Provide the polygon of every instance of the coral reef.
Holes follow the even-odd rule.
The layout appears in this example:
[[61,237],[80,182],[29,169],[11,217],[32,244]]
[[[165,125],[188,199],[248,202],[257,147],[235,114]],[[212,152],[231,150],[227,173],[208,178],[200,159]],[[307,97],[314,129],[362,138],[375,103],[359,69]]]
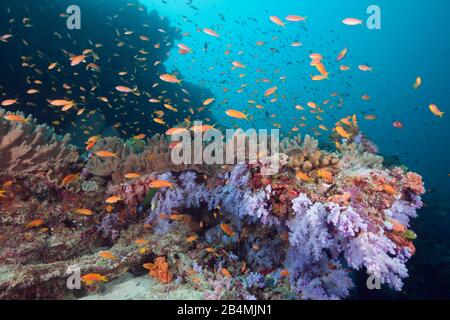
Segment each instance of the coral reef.
[[[79,266],[83,275],[100,274],[110,280],[126,272],[136,275],[148,274],[160,284],[175,289],[181,286],[204,292],[204,297],[210,299],[340,299],[348,297],[354,285],[352,272],[362,269],[394,290],[400,290],[408,273],[406,263],[416,251],[413,241],[417,235],[410,229],[410,222],[422,205],[421,196],[425,191],[421,176],[398,167],[384,168],[379,157],[364,150],[355,143],[343,146],[334,153],[320,150],[316,141],[307,135],[303,141],[298,137],[283,141],[281,152],[290,157],[273,176],[262,175],[263,162],[239,164],[222,168],[205,165],[178,167],[170,163],[170,155],[165,136],[157,135],[145,142],[125,141],[115,138],[99,139],[88,155],[85,168],[78,168],[79,178],[70,187],[49,181],[40,171],[23,169],[27,176],[4,177],[0,196],[0,275],[1,298],[56,298],[82,296],[89,291],[101,290],[102,282],[94,285],[83,284],[83,289],[72,291],[65,287],[69,268]],[[34,123],[13,126],[14,131],[38,127]],[[117,156],[104,158],[96,155],[100,151],[109,151]],[[55,136],[46,142],[61,148]],[[140,172],[136,175],[125,179],[126,172]],[[307,161],[313,165],[309,171],[302,167]]]

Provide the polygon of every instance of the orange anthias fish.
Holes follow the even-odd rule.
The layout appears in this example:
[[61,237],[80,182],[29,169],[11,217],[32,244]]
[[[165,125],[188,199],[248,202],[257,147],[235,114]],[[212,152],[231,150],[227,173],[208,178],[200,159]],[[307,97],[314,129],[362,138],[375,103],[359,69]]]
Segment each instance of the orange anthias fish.
[[360,65],[358,66],[359,70],[367,72],[365,71],[369,71],[372,72],[373,70],[373,68],[366,65]]
[[112,260],[116,260],[117,258],[116,256],[109,251],[103,251],[98,254],[98,255],[103,258],[106,259]]
[[195,132],[199,132],[203,133],[210,130],[214,129],[215,128],[211,125],[194,125],[189,129]]
[[109,158],[114,158],[118,156],[116,154],[109,151],[99,151],[94,153],[96,154],[94,155],[100,156],[98,157]]
[[3,106],[10,106],[18,103],[18,99],[8,99],[1,102],[2,107]]
[[104,201],[109,204],[114,204],[122,200],[123,199],[119,196],[112,196],[108,198]]
[[198,238],[198,236],[196,235],[192,235],[194,236],[190,236],[185,240],[189,243],[196,241]]
[[244,65],[238,61],[233,61],[232,64],[234,67],[239,68],[245,68],[245,65]]
[[67,175],[64,179],[63,178],[62,185],[68,185],[75,181],[79,178],[79,174],[71,174]]
[[141,175],[141,174],[133,172],[128,172],[130,173],[126,173],[124,176],[125,178],[130,179],[135,179],[140,177]]
[[269,17],[270,21],[271,21],[276,24],[280,26],[285,27],[285,25],[281,20],[279,17],[275,16],[271,16]]
[[236,110],[233,110],[229,109],[231,110],[226,110],[225,113],[229,116],[233,118],[242,119],[248,120],[247,119],[247,115],[241,112]]
[[144,239],[137,239],[136,241],[135,239],[135,244],[138,245],[144,245],[148,244],[148,240]]
[[264,94],[266,97],[271,95],[275,93],[276,92],[278,88],[275,86],[276,87],[272,87],[266,90]]
[[62,99],[58,99],[54,100],[48,100],[48,101],[52,106],[63,107],[67,105],[73,104],[73,101],[66,100]]
[[348,49],[347,47],[343,49],[339,54],[336,60],[339,61],[340,61],[347,55]]
[[9,121],[13,121],[23,123],[28,123],[28,120],[26,119],[22,116],[17,115],[13,114],[8,114],[4,116],[4,120],[5,119]]
[[226,277],[230,278],[232,276],[228,269],[224,268],[222,268],[221,271],[222,274]]
[[235,233],[229,224],[222,224],[224,223],[220,224],[220,226],[223,232],[229,236],[232,237],[236,234]]
[[167,74],[162,74],[161,76],[160,74],[160,79],[166,82],[171,83],[176,83],[181,84],[182,80],[179,80],[175,75]]
[[359,19],[355,18],[347,18],[342,21],[345,25],[354,26],[358,25],[362,25],[363,21]]
[[203,29],[204,33],[205,33],[211,36],[218,37],[219,37],[219,34],[217,33],[213,30],[209,28],[205,28]]
[[108,278],[107,277],[97,273],[91,273],[89,274],[84,275],[81,277],[81,281],[88,285],[91,285],[95,283],[102,282],[107,282],[108,280]]
[[383,185],[383,190],[388,193],[392,195],[394,195],[398,192],[396,190],[393,186],[386,184]]
[[443,117],[445,113],[439,110],[439,108],[434,104],[430,104],[429,107],[430,110],[434,115],[442,118]]
[[216,100],[213,98],[209,98],[207,99],[203,102],[204,107],[205,106],[206,106],[210,104]]
[[92,210],[84,208],[78,208],[74,210],[74,212],[81,215],[91,216],[95,213]]
[[75,56],[71,58],[70,57],[71,65],[72,66],[76,66],[82,62],[85,62],[85,58],[87,58],[83,55],[77,55],[79,56]]
[[166,131],[166,134],[169,135],[173,135],[182,133],[187,132],[189,131],[185,128],[177,127],[173,127],[175,128],[171,128]]
[[170,182],[165,180],[155,180],[157,181],[152,181],[149,185],[150,188],[161,188],[172,187],[173,185],[174,184]]
[[144,134],[140,134],[133,137],[133,138],[137,140],[141,140],[145,139],[146,135]]
[[304,17],[296,15],[289,15],[285,17],[285,21],[286,20],[290,22],[298,22],[303,21],[307,19],[307,17]]
[[285,277],[289,276],[289,270],[285,269],[281,271],[280,274],[281,276]]
[[41,219],[37,219],[32,221],[28,223],[27,223],[25,227],[28,229],[35,228],[43,225],[44,223],[45,222]]
[[416,89],[417,89],[421,86],[422,82],[422,78],[421,77],[417,77],[414,84],[413,83],[413,88]]
[[122,93],[130,93],[136,91],[136,89],[132,89],[128,87],[119,85],[115,87],[116,90]]

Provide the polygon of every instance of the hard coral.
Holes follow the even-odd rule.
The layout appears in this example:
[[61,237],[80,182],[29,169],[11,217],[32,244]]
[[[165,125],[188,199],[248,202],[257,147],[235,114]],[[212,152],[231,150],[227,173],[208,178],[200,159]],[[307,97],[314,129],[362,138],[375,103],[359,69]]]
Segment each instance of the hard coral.
[[[0,177],[25,177],[30,174],[44,173],[51,182],[61,185],[63,178],[70,173],[76,168],[79,157],[77,149],[69,144],[70,138],[69,134],[63,137],[57,136],[52,129],[45,125],[38,125],[35,119],[30,116],[27,117],[25,123],[5,120],[4,116],[9,113],[0,108],[0,161],[2,164],[0,170]],[[21,112],[14,114],[26,118]]]

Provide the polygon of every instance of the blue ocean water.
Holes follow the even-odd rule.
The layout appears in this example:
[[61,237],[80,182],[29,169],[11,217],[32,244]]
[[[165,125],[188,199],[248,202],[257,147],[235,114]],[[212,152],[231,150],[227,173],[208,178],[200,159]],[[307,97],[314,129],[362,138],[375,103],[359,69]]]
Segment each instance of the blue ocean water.
[[[397,155],[401,163],[423,175],[427,188],[444,201],[448,198],[448,189],[450,185],[450,143],[448,139],[450,124],[447,114],[441,119],[432,114],[427,107],[433,103],[448,114],[450,102],[448,84],[450,44],[447,40],[450,32],[450,22],[446,16],[450,6],[446,0],[436,0],[431,4],[424,0],[399,1],[339,1],[329,0],[321,1],[225,0],[219,1],[197,0],[191,1],[179,0],[153,1],[143,0],[150,10],[154,9],[167,18],[184,33],[189,33],[180,42],[192,48],[192,55],[178,55],[176,46],[165,66],[172,70],[177,70],[194,82],[213,90],[217,103],[211,108],[223,127],[237,126],[242,127],[255,125],[260,128],[273,128],[274,123],[281,125],[282,133],[287,133],[300,122],[299,117],[307,116],[307,127],[301,128],[300,133],[313,134],[312,128],[322,123],[329,128],[340,118],[353,114],[358,114],[361,130],[378,145],[383,155]],[[306,111],[295,110],[296,103],[305,107],[308,101],[319,103],[329,98],[332,91],[346,95],[344,107],[331,109],[320,115],[325,119],[321,123]],[[366,26],[348,27],[341,22],[344,18],[353,17],[365,20],[370,16],[365,12],[370,5],[377,5],[381,10],[381,30],[369,30]],[[313,51],[322,54],[330,75],[329,80],[314,82],[309,78],[314,72],[308,57]],[[270,22],[269,15],[284,17],[290,14],[308,17],[306,22],[289,23],[283,28]],[[231,108],[240,110],[254,116],[254,122],[246,124],[226,117],[224,110]],[[264,90],[274,85],[278,87],[278,95],[285,97],[272,104],[262,98]],[[336,56],[344,47],[348,47],[348,55],[341,63],[351,67],[350,72],[339,71]],[[374,68],[372,73],[359,72],[358,64],[367,64]],[[221,35],[214,38],[200,31],[206,27],[211,28]],[[249,108],[248,99],[264,105],[264,110]],[[418,90],[413,90],[412,85],[419,75],[424,81]],[[231,70],[233,60],[246,65],[245,69]],[[362,119],[366,114],[374,114],[378,119],[370,121]],[[401,121],[404,128],[398,129],[393,126],[393,121]],[[269,78],[271,83],[255,83],[260,78]],[[291,43],[297,41],[302,43],[302,47],[291,47]],[[365,93],[372,99],[366,102],[360,98]],[[322,134],[321,139],[326,140],[329,133],[319,130]],[[265,46],[257,46],[256,41],[265,41]],[[236,92],[243,84],[247,85],[241,93]],[[287,77],[285,81],[279,79],[283,76]],[[229,55],[223,53],[230,49]],[[239,79],[241,73],[246,75]]]

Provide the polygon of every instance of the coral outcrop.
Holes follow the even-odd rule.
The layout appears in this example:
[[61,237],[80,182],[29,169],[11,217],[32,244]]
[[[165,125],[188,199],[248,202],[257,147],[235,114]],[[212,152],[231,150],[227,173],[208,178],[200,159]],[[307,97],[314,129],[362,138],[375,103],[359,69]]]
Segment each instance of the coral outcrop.
[[[77,167],[76,165],[79,159],[79,154],[77,148],[69,144],[70,136],[68,135],[61,137],[57,136],[51,128],[45,125],[38,125],[35,119],[30,116],[26,117],[21,113],[10,113],[3,109],[0,109],[0,161],[2,164],[0,170],[0,178],[3,179],[11,178],[26,177],[31,174],[36,174],[40,173],[48,177],[50,181],[60,185],[64,177]],[[14,115],[23,118],[23,122],[17,121],[11,121],[4,118],[8,115]]]

